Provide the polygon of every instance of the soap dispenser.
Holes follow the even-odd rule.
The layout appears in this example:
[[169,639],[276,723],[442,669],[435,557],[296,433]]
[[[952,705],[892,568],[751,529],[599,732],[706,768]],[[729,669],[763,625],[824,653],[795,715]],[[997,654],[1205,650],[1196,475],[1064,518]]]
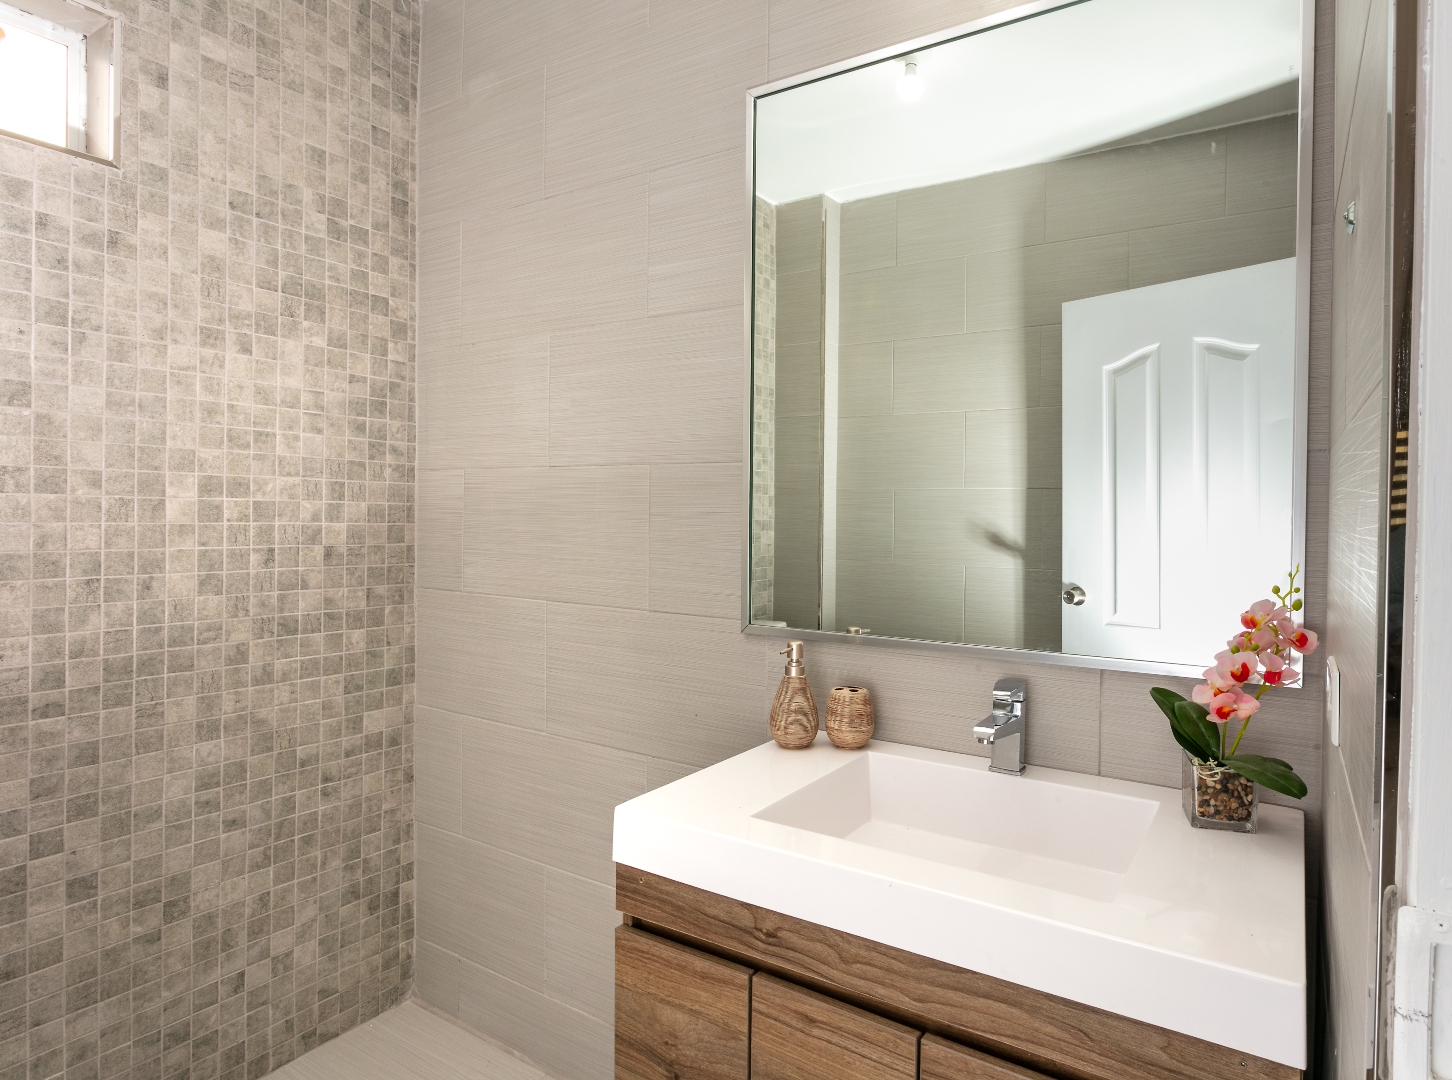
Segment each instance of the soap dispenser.
[[804,641],[792,640],[780,653],[788,656],[785,672],[774,699],[770,716],[770,728],[773,739],[785,749],[805,749],[812,744],[818,731],[818,711],[804,670]]

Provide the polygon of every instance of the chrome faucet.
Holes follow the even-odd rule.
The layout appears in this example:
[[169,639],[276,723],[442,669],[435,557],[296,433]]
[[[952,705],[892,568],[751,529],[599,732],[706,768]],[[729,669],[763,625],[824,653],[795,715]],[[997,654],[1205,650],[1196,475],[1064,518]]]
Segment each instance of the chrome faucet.
[[993,691],[993,704],[991,713],[974,727],[973,734],[978,743],[991,746],[990,771],[1017,775],[1024,771],[1025,708],[1026,680],[1006,677],[997,681]]

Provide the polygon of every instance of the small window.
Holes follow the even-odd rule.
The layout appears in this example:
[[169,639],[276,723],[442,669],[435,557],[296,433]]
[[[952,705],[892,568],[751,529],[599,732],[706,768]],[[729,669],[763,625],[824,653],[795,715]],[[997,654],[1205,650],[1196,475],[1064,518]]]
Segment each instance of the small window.
[[71,0],[22,0],[23,7],[0,1],[0,132],[108,161],[116,160],[118,123],[116,58],[119,41],[119,18],[103,9]]

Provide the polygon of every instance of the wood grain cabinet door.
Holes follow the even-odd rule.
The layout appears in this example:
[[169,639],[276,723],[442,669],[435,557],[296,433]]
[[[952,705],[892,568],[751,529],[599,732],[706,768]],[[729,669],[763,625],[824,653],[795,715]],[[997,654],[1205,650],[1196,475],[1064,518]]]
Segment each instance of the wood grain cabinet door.
[[917,1080],[918,1031],[759,972],[752,981],[751,1080]]
[[925,1035],[921,1041],[920,1080],[1049,1080],[1042,1074],[1016,1065],[933,1035]]
[[668,940],[623,925],[616,930],[615,1080],[748,1080],[752,970]]

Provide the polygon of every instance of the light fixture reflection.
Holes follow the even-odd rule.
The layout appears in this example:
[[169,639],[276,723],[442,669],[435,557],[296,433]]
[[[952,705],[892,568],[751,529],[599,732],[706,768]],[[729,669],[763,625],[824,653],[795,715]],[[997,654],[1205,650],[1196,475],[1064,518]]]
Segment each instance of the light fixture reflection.
[[917,63],[912,61],[906,61],[904,72],[897,84],[897,94],[904,103],[913,103],[922,98],[924,91],[924,84],[922,78],[917,72]]

